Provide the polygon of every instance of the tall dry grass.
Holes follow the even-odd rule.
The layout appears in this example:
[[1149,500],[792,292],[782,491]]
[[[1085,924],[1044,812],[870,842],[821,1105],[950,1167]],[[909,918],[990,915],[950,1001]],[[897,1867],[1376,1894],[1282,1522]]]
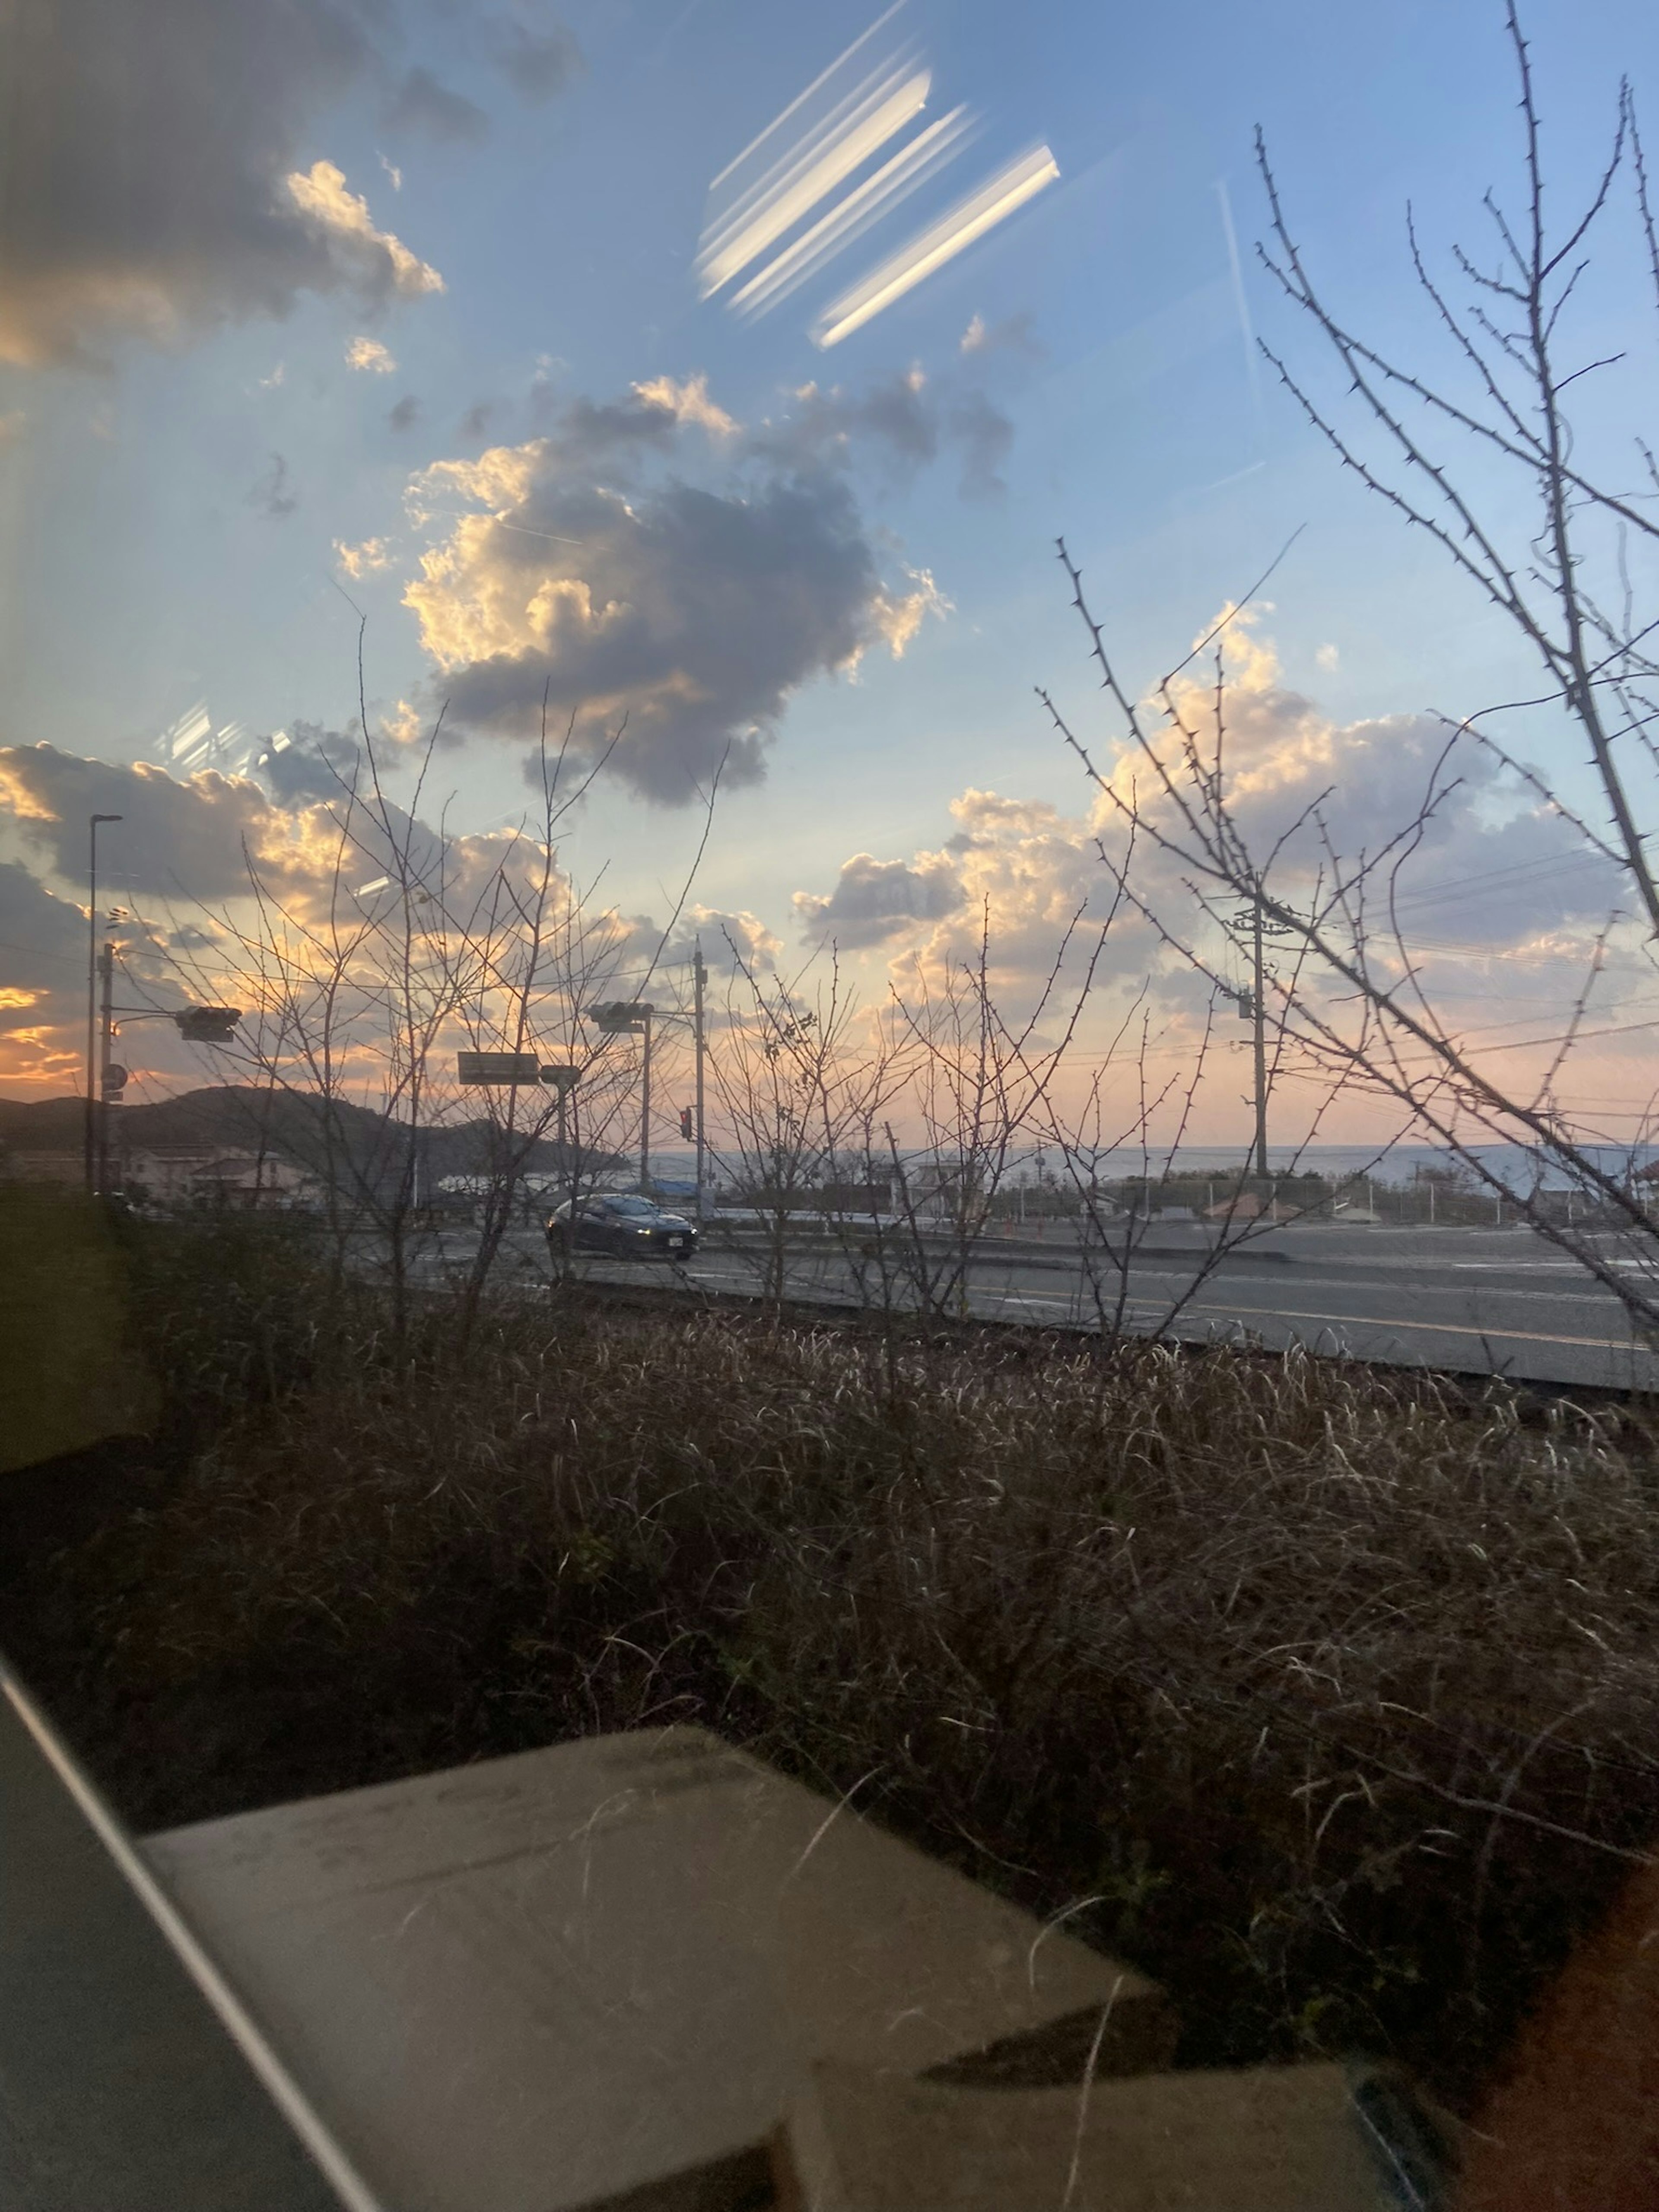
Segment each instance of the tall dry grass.
[[243,1233],[149,1250],[143,1326],[169,1392],[173,1467],[161,1495],[33,1571],[7,1633],[141,1827],[598,1731],[694,1718],[724,1731],[1164,1978],[1183,2008],[1189,2062],[1359,2048],[1401,2055],[1454,2102],[1482,2078],[1536,1986],[1659,1833],[1659,1499],[1651,1437],[1631,1415],[1528,1410],[1514,1396],[1293,1358],[1090,1346],[980,1328],[884,1340],[853,1328],[582,1299],[501,1303],[462,1362],[437,1304],[398,1358],[368,1293],[325,1308],[301,1254]]

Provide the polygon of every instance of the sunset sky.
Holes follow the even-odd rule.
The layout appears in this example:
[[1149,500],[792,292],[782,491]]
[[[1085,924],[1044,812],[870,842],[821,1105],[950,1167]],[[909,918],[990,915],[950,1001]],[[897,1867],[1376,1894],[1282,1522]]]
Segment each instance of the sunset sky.
[[[156,990],[201,914],[239,897],[248,851],[315,896],[319,813],[359,744],[358,610],[368,721],[402,801],[423,733],[443,714],[420,811],[455,840],[489,840],[522,817],[541,703],[584,762],[627,725],[570,827],[564,863],[640,923],[667,918],[722,782],[692,906],[786,974],[832,944],[867,1000],[990,929],[1009,1003],[1036,988],[1067,915],[1105,894],[1087,786],[1033,694],[1046,687],[1109,765],[1115,738],[1054,549],[1066,535],[1133,692],[1145,690],[1295,541],[1226,639],[1246,800],[1266,835],[1326,787],[1352,848],[1411,815],[1441,726],[1543,687],[1515,630],[1337,464],[1254,349],[1256,334],[1340,393],[1254,252],[1267,222],[1251,135],[1261,125],[1307,263],[1357,325],[1437,371],[1445,358],[1408,260],[1407,203],[1438,267],[1455,238],[1486,250],[1480,197],[1516,179],[1515,82],[1498,0],[1023,7],[960,0],[783,7],[751,0],[601,0],[550,9],[507,0],[82,0],[38,13],[0,153],[0,615],[8,678],[0,735],[0,1088],[18,1097],[77,1089],[84,990],[86,815],[106,811],[105,893],[151,925],[132,955]],[[1414,865],[1413,923],[1443,995],[1491,1044],[1559,1030],[1619,885],[1567,825],[1475,762]],[[1563,204],[1594,185],[1627,73],[1659,138],[1659,36],[1641,0],[1540,0],[1528,11]],[[1639,236],[1618,210],[1586,283],[1578,335],[1586,356],[1624,354],[1582,401],[1588,446],[1651,420],[1656,320],[1641,316]],[[1613,942],[1577,1081],[1607,1126],[1630,1133],[1646,1099],[1650,975],[1627,933]],[[1545,707],[1507,718],[1504,741],[1591,813],[1598,804],[1565,720]],[[204,1062],[153,1028],[132,1042],[136,1098],[204,1080]],[[1155,945],[1126,928],[1102,969],[1102,1023],[1158,969]],[[1527,518],[1501,476],[1474,458],[1468,480],[1522,538]],[[1157,972],[1161,1031],[1195,1019],[1191,980]],[[1205,1104],[1203,1134],[1229,1141],[1243,1115],[1231,1077]]]

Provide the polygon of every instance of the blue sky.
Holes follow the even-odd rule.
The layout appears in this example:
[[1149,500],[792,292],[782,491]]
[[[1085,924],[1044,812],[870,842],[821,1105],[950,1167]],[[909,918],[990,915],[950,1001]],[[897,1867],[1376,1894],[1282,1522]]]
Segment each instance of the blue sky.
[[[1514,82],[1495,0],[1400,0],[1385,10],[1277,0],[1242,10],[1195,0],[1146,9],[907,0],[866,52],[908,52],[933,73],[927,116],[966,103],[980,134],[960,160],[767,318],[747,323],[697,290],[694,266],[710,179],[872,23],[872,5],[780,8],[755,0],[648,0],[517,14],[449,2],[384,16],[371,63],[313,75],[293,99],[293,159],[325,162],[444,286],[371,307],[344,278],[212,301],[160,340],[112,317],[85,343],[0,368],[0,522],[9,692],[3,740],[122,763],[155,757],[159,734],[200,698],[218,723],[344,729],[356,712],[354,597],[364,610],[370,720],[445,691],[404,591],[456,518],[411,528],[404,495],[419,471],[544,436],[574,402],[618,403],[638,384],[693,381],[748,435],[811,380],[855,402],[918,372],[941,429],[932,459],[856,434],[842,465],[861,542],[895,594],[925,571],[939,598],[896,659],[874,642],[850,672],[784,681],[763,736],[764,775],[726,794],[698,890],[789,936],[793,894],[828,891],[849,854],[900,858],[940,845],[951,799],[971,785],[1081,812],[1085,794],[1031,694],[1043,682],[1087,715],[1091,683],[1052,548],[1062,531],[1084,563],[1132,682],[1147,682],[1300,531],[1267,594],[1280,678],[1339,723],[1441,708],[1455,714],[1526,690],[1533,673],[1505,626],[1341,471],[1249,349],[1230,267],[1221,195],[1231,204],[1250,327],[1314,359],[1253,257],[1265,215],[1249,142],[1264,125],[1302,246],[1341,306],[1389,340],[1423,332],[1401,234],[1407,198],[1435,246],[1473,234],[1480,191],[1514,174]],[[1577,182],[1603,151],[1620,70],[1657,83],[1652,11],[1630,0],[1559,0],[1528,10],[1559,173]],[[1004,160],[1039,142],[1052,149],[1060,181],[830,352],[808,331],[823,301]],[[626,901],[654,908],[696,838],[692,816],[610,778],[590,801],[583,836]],[[476,726],[439,765],[463,830],[497,823],[523,805],[523,738]],[[732,447],[688,429],[649,483],[726,483]],[[528,99],[501,59],[510,43],[568,38],[562,82]],[[947,426],[969,408],[1004,441],[973,485],[969,436]],[[424,129],[398,129],[392,112],[411,70],[430,88]],[[380,568],[345,575],[337,549],[380,541]],[[163,154],[135,120],[120,158],[138,169]],[[397,368],[353,371],[346,349],[368,336]],[[1561,732],[1540,721],[1532,744],[1577,775]],[[1586,303],[1593,332],[1618,318],[1600,293]],[[963,352],[970,325],[1003,342]],[[1651,349],[1616,374],[1651,375]]]

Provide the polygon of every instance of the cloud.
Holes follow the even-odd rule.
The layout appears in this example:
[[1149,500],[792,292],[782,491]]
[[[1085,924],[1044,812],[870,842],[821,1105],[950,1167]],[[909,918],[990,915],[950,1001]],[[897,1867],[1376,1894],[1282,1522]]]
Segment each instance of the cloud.
[[343,846],[341,825],[362,751],[356,736],[298,721],[261,749],[257,766],[263,781],[205,769],[181,777],[152,763],[118,764],[70,755],[49,744],[0,749],[0,805],[9,810],[15,836],[35,873],[76,880],[85,866],[86,819],[93,811],[122,817],[100,842],[100,864],[124,896],[175,902],[182,917],[200,922],[190,907],[216,908],[248,895],[250,866],[269,888],[302,916],[324,911],[338,866],[345,883],[359,888],[391,870],[396,860],[388,836],[408,843],[412,870],[435,873],[441,857],[463,912],[467,888],[482,881],[498,854],[521,851],[529,868],[532,848],[507,832],[451,837],[410,818],[391,800],[350,811],[350,835]]
[[582,54],[573,33],[556,24],[538,32],[516,21],[500,27],[495,33],[493,58],[498,69],[519,95],[528,103],[544,103],[563,91],[582,66]]
[[799,465],[842,465],[875,450],[901,478],[934,461],[946,447],[957,452],[962,462],[961,489],[970,496],[1003,489],[996,471],[1012,444],[1012,424],[982,392],[929,379],[918,365],[856,392],[808,382],[793,392],[790,412],[781,421],[760,425],[750,434],[751,449],[763,457]]
[[431,466],[410,484],[410,513],[418,524],[467,501],[481,509],[450,525],[405,591],[457,726],[524,738],[538,728],[544,695],[559,721],[575,713],[580,755],[591,760],[626,719],[610,767],[647,798],[682,805],[706,788],[724,755],[729,781],[750,782],[763,775],[765,750],[792,696],[812,678],[850,668],[875,643],[901,653],[927,613],[946,606],[932,578],[915,574],[896,588],[884,581],[844,471],[750,441],[696,377],[680,384],[664,377],[603,404],[582,398],[566,407],[549,436]]
[[290,492],[288,465],[283,454],[274,453],[270,457],[270,466],[249,490],[246,501],[272,519],[282,519],[292,514],[298,505],[297,495]]
[[0,1079],[9,1086],[60,1094],[80,1090],[86,983],[86,916],[83,909],[57,896],[28,868],[12,860],[0,862]]
[[0,747],[0,794],[26,847],[56,874],[75,882],[84,868],[85,821],[94,811],[123,817],[100,842],[106,868],[126,891],[216,899],[238,894],[246,885],[244,845],[258,853],[286,835],[270,799],[257,783],[210,770],[183,779],[150,764],[123,765],[82,758],[43,744],[29,747]]
[[401,298],[444,291],[444,281],[437,270],[423,262],[393,234],[376,228],[365,198],[350,191],[343,173],[331,161],[319,159],[306,172],[293,172],[283,180],[288,194],[310,224],[325,236],[340,258],[356,264],[360,288],[372,296],[389,292]]
[[1033,332],[1034,318],[1030,312],[1022,312],[988,326],[982,316],[975,312],[958,343],[958,350],[963,356],[987,356],[1000,352],[1019,355],[1034,361],[1046,357],[1046,349],[1036,338]]
[[348,367],[354,371],[385,374],[396,373],[397,362],[383,343],[368,336],[360,335],[349,339],[345,349],[345,358]]
[[962,489],[965,495],[980,497],[1000,495],[1007,489],[999,471],[1012,448],[1013,435],[1012,422],[981,392],[964,392],[951,404],[949,417],[950,430],[960,444],[963,458]]
[[425,66],[412,66],[391,92],[381,110],[383,126],[392,133],[422,136],[441,142],[478,143],[489,135],[489,117],[474,102],[439,82]]
[[463,418],[460,426],[460,435],[470,440],[481,440],[487,434],[489,423],[496,411],[497,403],[492,400],[483,400],[474,404]]
[[256,764],[265,787],[279,807],[289,810],[337,800],[352,783],[362,757],[362,748],[356,738],[298,720],[286,731],[275,733],[261,753]]
[[871,604],[870,617],[872,626],[896,659],[900,659],[919,632],[924,620],[930,615],[942,620],[955,610],[952,603],[939,591],[930,571],[906,568],[904,572],[913,588],[908,592],[891,592],[884,588]]
[[392,564],[393,557],[389,541],[384,538],[372,538],[355,545],[337,538],[333,545],[341,568],[348,576],[356,579],[384,570]]
[[696,426],[720,439],[734,436],[739,427],[733,418],[708,396],[706,376],[700,374],[678,383],[667,374],[632,386],[632,392],[645,409],[665,411],[678,427]]
[[[1577,995],[1596,931],[1628,895],[1616,871],[1597,859],[1563,817],[1537,805],[1475,746],[1465,745],[1454,763],[1449,793],[1399,880],[1399,921],[1437,1004],[1488,1029],[1510,1008],[1547,1032]],[[1126,850],[1122,817],[1100,793],[1073,817],[1047,803],[970,788],[951,803],[954,829],[940,847],[905,858],[853,854],[828,892],[797,892],[794,909],[808,938],[830,937],[845,950],[885,948],[896,981],[976,959],[981,928],[988,928],[994,984],[1006,1009],[1033,1003],[1070,923],[1083,908],[1073,966],[1113,906],[1114,884],[1096,840],[1121,858]],[[1284,683],[1275,650],[1260,633],[1260,611],[1244,611],[1224,623],[1226,756],[1230,811],[1249,851],[1264,857],[1283,839],[1269,880],[1291,904],[1304,901],[1327,855],[1316,826],[1293,827],[1316,800],[1333,846],[1350,857],[1376,848],[1417,815],[1449,734],[1432,717],[1404,715],[1340,723]],[[1134,913],[1119,912],[1096,975],[1110,1004],[1150,981],[1158,1006],[1183,1022],[1203,1005],[1190,973]],[[1162,854],[1143,828],[1130,871],[1138,891],[1173,928],[1239,973],[1213,927],[1194,909],[1188,868]],[[1144,763],[1127,752],[1110,765],[1112,787],[1126,800],[1138,787],[1146,817],[1174,830],[1174,811]],[[1205,759],[1214,742],[1213,676],[1207,672],[1182,679],[1174,696]],[[1601,999],[1636,971],[1618,945]],[[1158,740],[1171,773],[1179,775],[1179,742]],[[1391,951],[1379,929],[1371,952],[1386,972]]]
[[[121,930],[126,968],[175,1003],[180,989],[235,992],[236,915],[251,924],[250,866],[276,904],[266,911],[293,950],[329,942],[331,913],[358,916],[375,910],[371,885],[392,873],[404,850],[417,878],[445,884],[453,914],[465,915],[487,890],[493,871],[505,869],[517,895],[533,896],[541,866],[538,847],[507,831],[448,837],[394,805],[351,807],[347,794],[361,756],[354,736],[298,722],[268,742],[258,758],[260,781],[208,770],[178,776],[155,764],[119,765],[75,757],[47,745],[0,749],[0,795],[21,859],[0,861],[0,941],[10,948],[0,976],[0,1074],[40,1088],[74,1089],[84,1017],[85,914],[52,887],[54,875],[75,882],[84,866],[85,817],[93,811],[121,815],[100,846],[104,879],[128,906],[155,905],[165,920],[134,919]],[[336,1006],[342,1028],[376,1018],[375,975],[358,971]],[[568,896],[568,880],[555,871],[555,906]],[[444,913],[416,899],[415,921]],[[222,908],[234,918],[230,930],[215,925]],[[147,1048],[162,1042],[146,1030]]]
[[392,430],[400,433],[412,428],[420,418],[422,404],[414,394],[406,394],[389,410],[386,418],[388,425]]
[[[731,910],[696,903],[688,908],[659,957],[659,966],[666,970],[690,966],[694,947],[699,943],[710,972],[731,967],[733,947],[752,972],[773,972],[783,951],[782,940],[750,909]],[[641,948],[648,954],[655,950],[655,933],[647,931],[650,941]]]
[[812,937],[827,936],[846,950],[876,946],[932,924],[961,908],[965,893],[955,860],[944,853],[919,854],[913,864],[896,860],[884,861],[861,852],[842,863],[834,890],[825,896],[797,891],[793,901],[805,933]]
[[[1437,717],[1411,714],[1336,723],[1312,699],[1285,684],[1275,647],[1260,632],[1266,609],[1225,610],[1218,641],[1224,656],[1226,770],[1230,809],[1249,848],[1264,856],[1284,839],[1276,875],[1291,890],[1307,885],[1328,862],[1324,841],[1352,860],[1410,824],[1428,795],[1450,732]],[[1445,918],[1431,935],[1510,946],[1543,940],[1553,931],[1579,931],[1622,902],[1617,872],[1592,857],[1571,824],[1515,787],[1490,754],[1466,738],[1440,776],[1447,794],[1430,817],[1397,887],[1407,909],[1433,885]],[[1215,747],[1214,673],[1192,671],[1174,686],[1176,702],[1206,760]],[[1137,772],[1127,755],[1114,769],[1113,787],[1126,796]],[[1097,812],[1103,831],[1114,829],[1113,811],[1104,801]],[[1159,747],[1173,764],[1180,744],[1166,734]],[[1322,825],[1304,817],[1316,803]]]
[[24,9],[7,59],[15,81],[30,90],[8,113],[6,252],[0,272],[0,359],[25,366],[105,359],[123,339],[173,343],[229,319],[285,314],[303,293],[343,293],[369,306],[435,287],[435,274],[390,234],[379,230],[331,162],[301,166],[313,113],[386,65],[376,40],[396,35],[390,12],[343,0],[78,0],[71,16],[44,5]]
[[27,418],[25,411],[21,409],[15,409],[0,415],[0,447],[10,444],[21,438],[26,425]]
[[[1087,819],[1065,817],[1054,805],[971,787],[950,803],[955,830],[940,849],[921,851],[908,860],[857,854],[844,863],[829,894],[796,893],[793,903],[809,937],[829,936],[845,951],[890,947],[895,975],[914,975],[918,958],[928,972],[978,958],[981,933],[988,930],[993,978],[1010,1007],[1027,1001],[1052,969],[1060,946],[1080,908],[1103,917],[1110,902],[1110,884],[1098,857]],[[1147,931],[1127,926],[1116,933],[1120,957],[1141,974],[1152,963],[1155,947]]]

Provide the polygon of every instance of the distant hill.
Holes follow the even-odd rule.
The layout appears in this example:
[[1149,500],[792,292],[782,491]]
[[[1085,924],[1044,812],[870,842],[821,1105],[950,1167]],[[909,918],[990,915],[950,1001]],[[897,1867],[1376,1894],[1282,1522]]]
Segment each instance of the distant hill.
[[[409,1136],[405,1126],[373,1109],[337,1099],[328,1104],[314,1096],[246,1086],[210,1086],[164,1100],[115,1109],[120,1141],[131,1149],[184,1147],[242,1152],[261,1147],[313,1173],[325,1173],[330,1160],[347,1156],[360,1174],[376,1175],[403,1158]],[[0,1099],[0,1146],[17,1153],[73,1152],[83,1142],[85,1101],[78,1097],[37,1100]],[[489,1164],[491,1126],[483,1116],[422,1132],[422,1169],[427,1177],[486,1172]],[[544,1138],[532,1144],[524,1164],[535,1173],[556,1173],[561,1164],[557,1143]],[[590,1152],[586,1158],[596,1167],[601,1159]]]

